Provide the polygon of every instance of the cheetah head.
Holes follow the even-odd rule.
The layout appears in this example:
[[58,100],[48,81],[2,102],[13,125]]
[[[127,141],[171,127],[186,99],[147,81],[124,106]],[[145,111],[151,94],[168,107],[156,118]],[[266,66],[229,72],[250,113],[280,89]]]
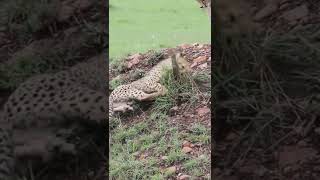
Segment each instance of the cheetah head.
[[191,71],[190,64],[186,59],[181,56],[181,53],[178,53],[174,55],[175,59],[174,57],[177,68],[178,66],[179,72],[180,74],[184,74],[189,72]]

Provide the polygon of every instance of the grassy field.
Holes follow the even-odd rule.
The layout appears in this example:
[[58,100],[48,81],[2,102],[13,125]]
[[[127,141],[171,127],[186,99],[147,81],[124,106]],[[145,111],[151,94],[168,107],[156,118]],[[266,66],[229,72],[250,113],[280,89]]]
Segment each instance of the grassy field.
[[146,0],[124,0],[120,1],[116,0],[110,0],[109,23],[109,56],[112,58],[118,58],[130,53],[144,52],[151,49],[158,49],[168,47],[172,47],[184,43],[196,43],[194,42],[206,43],[210,42],[210,23],[206,13],[201,11],[196,1],[192,0],[175,0],[173,4],[171,0],[152,1]]

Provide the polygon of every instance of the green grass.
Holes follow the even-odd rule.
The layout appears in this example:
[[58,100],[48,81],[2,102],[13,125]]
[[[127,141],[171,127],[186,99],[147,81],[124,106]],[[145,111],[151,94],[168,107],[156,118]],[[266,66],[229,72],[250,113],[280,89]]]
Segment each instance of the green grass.
[[[210,159],[209,155],[201,155],[198,157],[193,157],[182,152],[181,147],[183,140],[187,139],[184,134],[179,131],[177,127],[173,127],[169,125],[167,116],[161,112],[154,112],[151,117],[163,117],[156,120],[155,122],[152,118],[150,118],[145,121],[129,126],[117,127],[113,132],[113,137],[111,151],[112,155],[112,159],[110,162],[110,177],[113,179],[133,179],[164,179],[164,177],[174,177],[174,174],[169,174],[166,172],[161,170],[161,166],[168,167],[177,164],[181,164],[185,168],[185,172],[192,175],[203,176],[208,172],[210,165]],[[202,143],[208,145],[209,141],[190,141],[193,143]],[[142,154],[148,154],[148,156],[143,159],[138,158]],[[210,131],[206,130],[205,135],[210,139]],[[191,131],[188,135],[197,136],[197,134]],[[167,159],[161,159],[161,156],[167,156]],[[197,172],[193,171],[197,168]],[[201,126],[199,123],[197,126]]]
[[202,11],[196,1],[178,0],[173,1],[169,0],[154,1],[142,0],[130,1],[132,0],[124,0],[120,1],[116,0],[110,0],[109,25],[110,30],[109,43],[109,55],[113,58],[118,58],[130,53],[141,53],[151,49],[159,49],[167,47],[172,47],[184,43],[196,43],[194,42],[206,43],[210,42],[211,33],[210,24],[206,12]]

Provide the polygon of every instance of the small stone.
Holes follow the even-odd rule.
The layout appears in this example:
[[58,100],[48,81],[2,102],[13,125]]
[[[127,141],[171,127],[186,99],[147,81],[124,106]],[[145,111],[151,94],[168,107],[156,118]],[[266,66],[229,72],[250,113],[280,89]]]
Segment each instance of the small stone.
[[191,176],[187,175],[182,175],[177,178],[180,180],[187,180],[191,179]]
[[201,49],[205,46],[202,44],[201,44],[196,48]]
[[182,145],[184,146],[182,147],[190,147],[191,143],[189,142],[190,141],[184,140]]
[[197,112],[199,116],[203,116],[209,113],[210,113],[210,109],[206,106],[204,107],[199,108],[198,107]]
[[199,63],[195,62],[193,63],[192,63],[190,67],[192,68],[197,66],[198,64]]
[[208,63],[205,63],[198,66],[200,69],[206,69],[208,67],[207,64]]
[[206,56],[199,56],[199,57],[193,60],[193,62],[200,63],[204,62],[208,59],[207,58]]
[[193,151],[193,149],[189,147],[183,147],[182,150],[182,152],[187,153],[189,153]]
[[168,158],[168,156],[163,156],[162,155],[161,160],[167,160]]

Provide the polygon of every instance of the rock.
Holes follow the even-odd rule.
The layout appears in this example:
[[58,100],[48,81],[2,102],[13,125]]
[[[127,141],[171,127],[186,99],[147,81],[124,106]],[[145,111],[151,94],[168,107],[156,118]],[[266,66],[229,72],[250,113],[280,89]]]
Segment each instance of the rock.
[[178,177],[178,180],[187,180],[191,179],[191,176],[187,175],[182,175]]
[[183,145],[182,143],[183,147],[191,147],[192,144],[188,141],[184,140],[186,141],[183,141]]
[[254,20],[259,21],[260,21],[264,18],[271,15],[273,13],[277,11],[277,5],[273,3],[271,3],[267,5],[255,14],[254,19]]
[[178,106],[175,106],[170,109],[173,111],[177,111],[178,110]]
[[288,21],[290,22],[295,21],[304,17],[308,15],[309,13],[309,11],[307,5],[301,5],[303,6],[299,6],[289,11],[285,12],[282,16],[282,18],[283,18]]
[[200,69],[206,69],[208,67],[207,64],[208,63],[204,63],[198,66]]
[[183,147],[182,150],[182,152],[187,153],[189,153],[193,151],[193,149],[189,147]]
[[199,116],[203,116],[209,113],[210,113],[210,109],[206,106],[204,107],[199,108],[198,107],[197,112]]
[[201,44],[196,48],[201,49],[205,46],[202,44]]
[[199,57],[193,60],[193,62],[197,63],[201,63],[206,61],[207,59],[207,57],[205,56],[199,56]]
[[168,156],[163,156],[162,155],[161,160],[167,160],[168,158]]
[[199,63],[195,62],[193,63],[192,63],[190,67],[192,68],[197,66],[198,64]]

